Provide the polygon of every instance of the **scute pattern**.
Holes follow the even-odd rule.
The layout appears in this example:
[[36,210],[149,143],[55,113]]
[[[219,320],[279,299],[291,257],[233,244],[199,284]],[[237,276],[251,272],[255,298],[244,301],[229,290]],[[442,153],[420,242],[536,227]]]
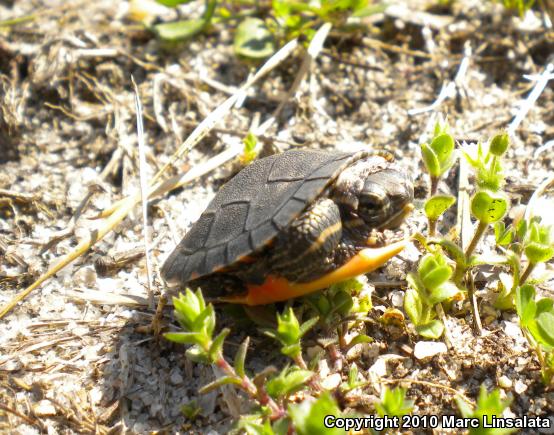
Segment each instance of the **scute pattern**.
[[368,153],[344,153],[319,150],[292,150],[285,153],[264,158],[257,161],[248,166],[222,187],[205,211],[167,259],[162,269],[162,277],[170,284],[185,283],[191,280],[214,272],[263,247],[285,228],[317,198],[342,170],[353,162],[368,155]]

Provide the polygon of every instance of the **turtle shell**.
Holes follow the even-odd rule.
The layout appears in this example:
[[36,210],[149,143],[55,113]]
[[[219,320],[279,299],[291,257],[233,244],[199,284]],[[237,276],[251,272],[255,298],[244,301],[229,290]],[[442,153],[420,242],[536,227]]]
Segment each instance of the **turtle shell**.
[[364,152],[353,153],[317,150],[293,150],[259,159],[245,168],[221,188],[201,216],[184,237],[167,259],[162,268],[162,276],[168,284],[184,283],[220,270],[236,262],[265,247],[298,216],[334,181],[341,171],[355,161],[371,154]]

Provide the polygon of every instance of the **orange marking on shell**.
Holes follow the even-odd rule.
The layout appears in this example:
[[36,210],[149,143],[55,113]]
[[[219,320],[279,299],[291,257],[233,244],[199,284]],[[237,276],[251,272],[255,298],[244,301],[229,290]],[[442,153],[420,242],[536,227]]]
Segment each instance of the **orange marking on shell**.
[[302,296],[330,286],[331,285],[372,271],[378,268],[391,258],[401,252],[407,244],[407,239],[379,248],[365,248],[360,251],[345,264],[337,269],[317,279],[307,283],[293,283],[281,277],[268,276],[262,285],[247,285],[248,294],[221,298],[219,301],[249,305],[263,305],[286,300]]
[[245,255],[243,256],[238,258],[237,261],[241,263],[246,263],[251,264],[249,263],[253,263],[257,260],[255,258],[249,255]]

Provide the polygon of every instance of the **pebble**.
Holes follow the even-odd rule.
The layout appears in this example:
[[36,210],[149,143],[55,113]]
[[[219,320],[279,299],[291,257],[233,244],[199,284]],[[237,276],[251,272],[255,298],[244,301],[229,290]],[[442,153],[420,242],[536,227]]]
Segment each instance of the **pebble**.
[[528,388],[528,387],[525,383],[520,380],[517,380],[515,383],[514,390],[517,394],[521,394],[525,392]]
[[44,417],[53,416],[57,413],[55,408],[53,404],[48,400],[44,399],[39,402],[33,408],[34,414],[39,417]]
[[498,386],[504,389],[511,389],[513,385],[513,381],[506,376],[504,375],[498,379]]
[[181,374],[177,371],[173,370],[170,377],[170,382],[174,385],[178,385],[183,383],[183,378]]
[[322,387],[327,390],[333,390],[337,388],[340,384],[342,380],[341,375],[338,373],[333,373],[325,378],[322,382]]
[[439,342],[425,341],[417,342],[414,348],[414,355],[417,359],[421,360],[425,359],[430,358],[436,355],[447,352],[447,348],[444,342]]

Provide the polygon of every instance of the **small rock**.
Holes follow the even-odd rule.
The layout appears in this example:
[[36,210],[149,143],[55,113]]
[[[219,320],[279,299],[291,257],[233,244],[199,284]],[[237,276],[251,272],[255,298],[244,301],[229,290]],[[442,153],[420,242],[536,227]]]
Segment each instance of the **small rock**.
[[521,394],[527,390],[528,388],[528,386],[523,382],[519,380],[518,379],[515,383],[514,390],[517,394]]
[[307,348],[306,353],[309,360],[311,360],[323,352],[323,348],[321,346],[315,345],[317,346],[312,346]]
[[80,268],[73,275],[74,284],[85,287],[89,288],[93,288],[95,286],[97,278],[97,274],[95,270],[92,266],[88,266]]
[[522,337],[522,333],[520,327],[516,324],[512,322],[508,321],[504,321],[504,331],[506,335],[512,338],[517,341],[519,341],[520,337]]
[[325,378],[321,383],[323,388],[327,390],[332,390],[336,388],[340,385],[342,379],[340,374],[338,373],[333,373]]
[[319,375],[321,378],[325,378],[329,375],[330,371],[327,361],[324,359],[323,359],[318,362],[318,371]]
[[403,307],[404,296],[404,292],[400,291],[394,291],[392,292],[391,293],[391,300],[392,304],[396,307]]
[[417,359],[421,360],[429,358],[442,353],[446,353],[447,349],[446,345],[442,342],[421,341],[415,344],[414,351],[414,355]]
[[39,417],[49,417],[54,416],[57,414],[56,410],[54,406],[51,401],[44,399],[46,400],[42,400],[36,404],[33,408],[34,412],[35,415]]
[[178,371],[174,370],[171,374],[170,378],[170,382],[174,385],[178,385],[182,383],[183,383],[183,378],[181,374]]
[[498,386],[504,389],[511,389],[513,385],[513,381],[506,376],[504,375],[498,379]]

